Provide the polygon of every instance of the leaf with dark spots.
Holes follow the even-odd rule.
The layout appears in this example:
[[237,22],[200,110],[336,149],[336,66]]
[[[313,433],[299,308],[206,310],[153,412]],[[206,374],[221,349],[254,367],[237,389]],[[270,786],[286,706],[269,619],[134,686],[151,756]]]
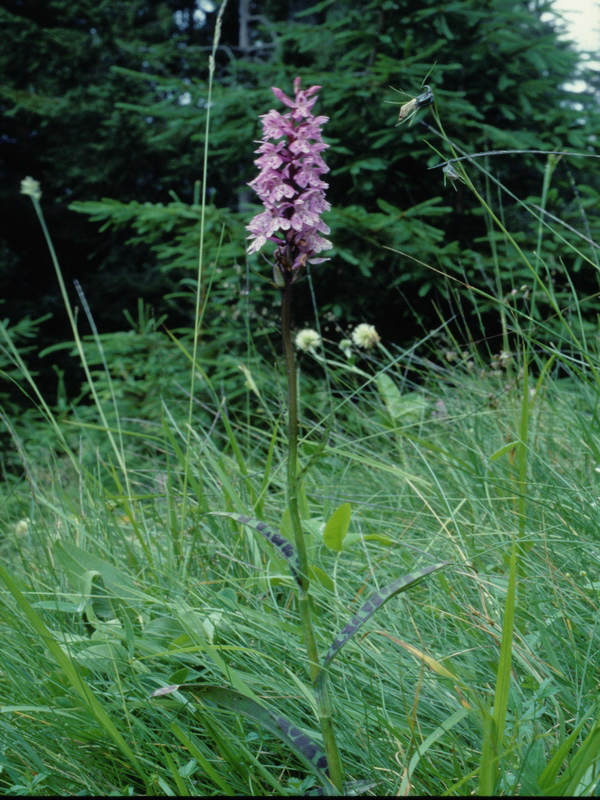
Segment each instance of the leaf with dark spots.
[[319,780],[324,788],[325,794],[329,794],[333,787],[328,778],[328,764],[326,754],[314,740],[283,716],[266,708],[245,695],[232,689],[207,684],[177,684],[160,688],[154,691],[151,696],[160,697],[177,691],[192,692],[202,700],[206,700],[240,715],[245,716],[257,722],[285,743]]
[[328,771],[328,764],[326,755],[320,749],[312,739],[291,723],[285,717],[277,716],[275,720],[277,724],[286,735],[295,742],[295,743],[305,754],[308,759],[319,769],[327,773]]
[[299,560],[294,547],[283,535],[260,520],[242,514],[229,512],[208,512],[212,515],[216,515],[228,517],[257,531],[265,538],[270,541],[282,557],[287,561],[292,575],[298,584],[300,584],[300,573]]
[[449,564],[451,562],[441,562],[404,575],[372,594],[333,641],[324,658],[319,679],[324,675],[323,669],[339,652],[342,648],[371,616],[379,608],[392,597],[416,585],[430,574]]

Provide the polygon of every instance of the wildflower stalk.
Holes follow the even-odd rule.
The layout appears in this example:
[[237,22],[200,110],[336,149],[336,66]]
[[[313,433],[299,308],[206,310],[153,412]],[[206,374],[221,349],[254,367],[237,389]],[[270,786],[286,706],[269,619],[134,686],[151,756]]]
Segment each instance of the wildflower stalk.
[[[298,592],[298,607],[309,663],[309,674],[314,685],[320,672],[318,651],[311,618],[307,553],[298,506],[297,454],[298,448],[298,406],[296,361],[291,332],[291,316],[293,284],[289,283],[282,290],[281,321],[283,346],[285,358],[288,388],[288,420],[287,499],[292,530],[299,561],[300,581]],[[341,762],[332,722],[332,712],[327,683],[324,681],[322,691],[317,690],[317,707],[329,768],[330,778],[338,790],[342,791],[342,779]]]
[[330,232],[320,215],[330,207],[323,194],[327,184],[320,178],[328,169],[320,153],[329,146],[322,141],[321,125],[328,120],[325,116],[315,117],[311,112],[319,86],[314,86],[302,92],[299,79],[294,80],[294,98],[287,97],[280,89],[273,88],[274,95],[290,109],[285,115],[273,110],[262,116],[263,138],[256,152],[260,154],[255,163],[260,167],[260,173],[250,184],[262,200],[265,210],[254,218],[247,227],[253,240],[248,249],[248,253],[257,252],[268,240],[276,244],[273,267],[274,284],[282,291],[281,324],[288,385],[288,411],[287,500],[293,536],[299,563],[300,578],[297,593],[298,607],[309,665],[309,673],[315,689],[318,716],[327,757],[330,779],[338,791],[342,792],[342,768],[332,723],[332,712],[326,680],[316,681],[321,671],[310,605],[310,586],[308,556],[298,508],[298,394],[296,361],[292,337],[292,297],[294,284],[303,273],[306,266],[328,260],[314,257],[321,251],[331,247],[331,243],[319,234]]

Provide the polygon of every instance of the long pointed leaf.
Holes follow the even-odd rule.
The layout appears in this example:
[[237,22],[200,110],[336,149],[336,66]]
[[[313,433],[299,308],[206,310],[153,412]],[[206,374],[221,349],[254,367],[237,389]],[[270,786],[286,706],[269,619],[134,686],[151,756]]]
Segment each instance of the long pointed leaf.
[[300,569],[298,556],[293,545],[280,533],[258,519],[249,517],[238,513],[228,512],[208,512],[212,515],[226,516],[238,522],[254,529],[267,539],[287,562],[294,579],[300,584]]
[[154,602],[155,598],[141,590],[127,574],[111,564],[69,542],[59,542],[55,549],[56,556],[75,585],[80,589],[88,576],[94,573],[101,576],[107,590],[113,597],[130,603],[133,608],[139,609],[140,601],[149,601]]
[[587,720],[584,716],[572,732],[556,750],[544,769],[537,779],[541,791],[545,794],[549,791],[549,789],[556,781],[557,776],[562,765],[564,764],[570,750],[577,741],[579,735]]
[[268,709],[246,696],[233,690],[212,685],[198,684],[178,684],[159,688],[152,693],[153,697],[163,696],[177,691],[192,691],[202,698],[253,720],[275,735],[289,747],[313,774],[317,776],[326,789],[332,788],[330,781],[325,777],[328,773],[328,766],[326,754],[312,738],[303,732],[286,718]]
[[423,580],[428,575],[447,565],[451,562],[440,562],[405,575],[397,579],[378,591],[373,593],[333,641],[327,652],[323,661],[322,668],[337,655],[342,648],[354,635],[367,620],[388,600],[392,597],[414,586]]
[[[596,721],[587,735],[578,747],[564,772],[556,782],[545,789],[546,796],[579,796],[592,793],[598,781],[597,774],[590,772],[598,761],[598,754],[600,750],[600,724]],[[587,779],[586,783],[581,783]]]

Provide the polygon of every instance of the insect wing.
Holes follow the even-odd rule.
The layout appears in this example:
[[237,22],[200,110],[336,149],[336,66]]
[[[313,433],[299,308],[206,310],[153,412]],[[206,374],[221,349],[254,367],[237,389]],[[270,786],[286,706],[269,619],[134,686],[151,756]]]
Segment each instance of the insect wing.
[[418,109],[418,98],[414,98],[401,106],[398,119],[401,121],[405,120],[407,118]]

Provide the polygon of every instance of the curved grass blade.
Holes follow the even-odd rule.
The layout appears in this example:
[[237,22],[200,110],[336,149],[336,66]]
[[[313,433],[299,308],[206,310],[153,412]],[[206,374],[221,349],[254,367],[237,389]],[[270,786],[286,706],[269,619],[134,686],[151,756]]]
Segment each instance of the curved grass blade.
[[319,680],[323,674],[323,669],[339,652],[342,648],[354,635],[367,620],[388,600],[392,597],[416,585],[429,575],[450,563],[446,561],[435,564],[410,573],[397,579],[378,591],[373,593],[333,641],[324,658]]
[[209,514],[214,515],[226,516],[257,531],[269,541],[286,561],[295,580],[300,586],[300,574],[299,559],[294,547],[282,534],[270,527],[265,523],[255,518],[252,518],[242,514],[230,512],[209,512]]
[[328,764],[326,754],[316,742],[287,719],[257,703],[241,693],[230,689],[212,685],[200,684],[177,684],[156,689],[151,697],[163,696],[178,691],[192,691],[202,698],[253,720],[272,733],[287,745],[313,774],[318,778],[327,794],[334,788],[328,778]]

